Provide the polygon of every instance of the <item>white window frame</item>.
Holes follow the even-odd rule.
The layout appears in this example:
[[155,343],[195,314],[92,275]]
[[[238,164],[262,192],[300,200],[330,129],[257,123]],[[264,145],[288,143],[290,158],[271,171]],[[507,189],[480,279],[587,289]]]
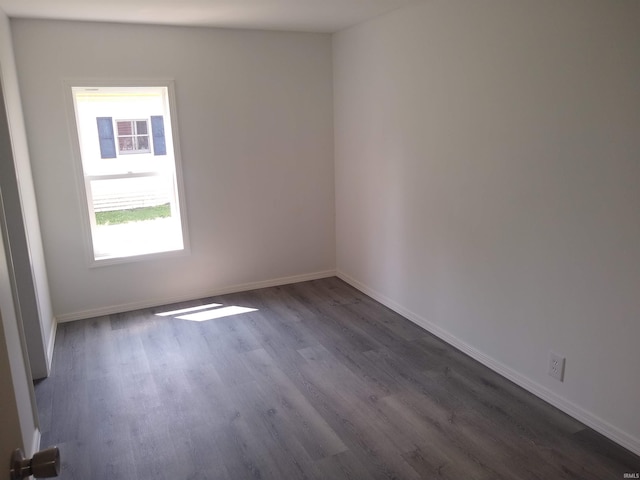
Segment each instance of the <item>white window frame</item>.
[[[82,228],[87,264],[90,268],[180,256],[190,255],[190,244],[187,221],[187,212],[184,193],[181,152],[179,139],[175,90],[175,83],[173,79],[132,79],[68,78],[63,81],[73,158],[73,164],[77,181],[78,202],[81,206]],[[96,176],[85,175],[83,164],[72,87],[98,88],[103,87],[125,88],[130,87],[166,87],[172,137],[175,169],[176,197],[180,217],[183,248],[178,250],[147,253],[118,257],[96,258],[93,237],[93,225],[95,221],[95,215],[93,211],[93,201],[88,183],[92,180],[105,179],[132,178],[157,175],[153,173],[132,173]],[[120,156],[119,148],[116,144],[116,156]],[[153,140],[150,133],[150,147]],[[118,136],[114,130],[114,136]]]

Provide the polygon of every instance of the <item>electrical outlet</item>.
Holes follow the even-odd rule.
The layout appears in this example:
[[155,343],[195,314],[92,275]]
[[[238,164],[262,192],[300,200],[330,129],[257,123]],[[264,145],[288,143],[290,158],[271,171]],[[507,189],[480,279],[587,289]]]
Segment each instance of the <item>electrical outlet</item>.
[[562,382],[564,378],[565,358],[557,354],[550,352],[549,359],[549,365],[548,374],[553,377]]

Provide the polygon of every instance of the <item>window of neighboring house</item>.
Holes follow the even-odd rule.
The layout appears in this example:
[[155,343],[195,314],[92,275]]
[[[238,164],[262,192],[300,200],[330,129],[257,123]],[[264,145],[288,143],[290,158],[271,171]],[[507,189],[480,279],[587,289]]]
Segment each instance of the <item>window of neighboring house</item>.
[[159,253],[183,251],[186,245],[186,229],[181,196],[179,158],[172,120],[172,84],[167,81],[165,86],[112,86],[70,85],[75,115],[80,162],[82,167],[82,184],[86,200],[86,216],[90,241],[91,261],[95,264],[114,263]]
[[118,139],[118,146],[119,154],[126,154],[149,153],[150,150],[148,122],[145,118],[144,120],[120,120],[116,121],[116,128]]

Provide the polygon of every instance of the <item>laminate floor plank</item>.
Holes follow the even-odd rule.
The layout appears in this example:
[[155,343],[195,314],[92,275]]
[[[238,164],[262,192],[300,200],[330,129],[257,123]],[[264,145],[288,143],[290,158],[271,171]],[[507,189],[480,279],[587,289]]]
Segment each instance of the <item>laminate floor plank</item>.
[[212,331],[205,333],[205,338],[210,350],[210,360],[221,379],[222,383],[225,387],[229,387],[241,384],[245,382],[252,381],[252,377],[242,361],[240,359],[240,354],[234,345],[226,341],[227,337],[224,333]]
[[546,402],[539,402],[534,395],[519,387],[512,382],[502,377],[458,350],[453,349],[440,339],[430,335],[420,338],[418,342],[443,358],[445,367],[437,369],[428,375],[440,376],[442,371],[452,368],[468,381],[472,381],[477,385],[477,389],[484,391],[488,394],[492,393],[494,398],[500,398],[507,399],[511,403],[510,408],[520,408],[519,414],[524,418],[528,418],[532,416],[539,416],[538,421],[546,422],[557,428],[561,428],[564,433],[571,434],[585,429],[583,424],[561,412]]
[[327,344],[332,345],[341,345],[346,348],[360,352],[366,352],[380,347],[380,344],[365,332],[363,332],[351,325],[348,318],[343,312],[335,308],[327,314],[323,313],[315,316],[313,318],[304,320],[305,324],[312,328],[317,335],[324,335]]
[[237,415],[237,406],[230,397],[230,390],[219,376],[217,368],[212,364],[204,364],[184,372],[185,377],[192,387],[192,395],[182,408],[190,417],[189,424],[198,423],[200,427],[205,426],[213,430],[229,424]]
[[[401,457],[401,449],[397,449],[396,442],[389,441],[388,437],[395,434],[393,427],[386,418],[375,414],[375,409],[372,405],[378,399],[368,391],[365,386],[355,384],[353,375],[348,375],[333,362],[316,349],[303,355],[309,362],[300,368],[311,381],[324,400],[320,407],[328,412],[325,417],[348,447],[355,450],[366,459],[365,463],[368,468],[372,468],[374,473],[383,474],[389,478],[419,478],[416,473]],[[357,389],[357,394],[351,389]]]
[[256,295],[262,302],[265,307],[275,314],[289,320],[296,321],[301,321],[305,318],[314,318],[316,315],[316,308],[312,305],[299,302],[292,294],[291,290],[286,287],[275,287],[268,289],[264,289],[257,291]]
[[352,313],[359,318],[377,323],[378,324],[391,332],[400,339],[410,342],[425,336],[425,331],[420,327],[412,322],[407,322],[405,318],[385,307],[370,301],[363,301],[342,305],[346,310]]
[[465,411],[483,416],[491,419],[493,425],[503,432],[509,432],[510,435],[519,437],[520,441],[530,441],[539,446],[551,445],[569,438],[556,424],[552,422],[547,414],[538,412],[532,406],[532,402],[523,402],[517,397],[511,395],[511,389],[500,388],[491,382],[491,387],[487,388],[487,382],[462,370],[463,374],[459,372],[460,367],[448,368],[434,376],[432,372],[427,373],[435,382],[443,390],[466,400]]
[[322,340],[322,345],[346,367],[371,388],[377,397],[382,397],[396,392],[401,389],[396,379],[383,370],[375,366],[368,358],[365,353],[350,349],[347,345],[340,343]]
[[356,480],[365,479],[380,480],[388,479],[388,475],[383,472],[377,472],[368,470],[362,462],[361,457],[357,456],[352,451],[349,450],[339,453],[316,462],[321,471],[325,474],[324,478],[328,479],[343,480]]
[[58,326],[51,377],[35,383],[43,445],[59,445],[62,456],[62,480],[281,480],[460,479],[491,480],[620,479],[624,473],[640,473],[640,458],[571,418],[338,279],[326,279],[213,297],[63,324]]
[[261,346],[265,336],[276,336],[281,340],[288,350],[292,351],[314,345],[318,344],[318,339],[315,331],[311,329],[296,317],[293,318],[289,315],[282,316],[274,313],[266,307],[263,307],[254,312],[250,312],[245,315],[246,320],[252,331],[255,338],[259,338],[258,344]]
[[[387,415],[397,421],[413,426],[413,435],[418,437],[417,449],[404,452],[405,459],[422,470],[428,465],[436,469],[442,476],[442,468],[447,467],[447,473],[457,472],[460,468],[482,478],[519,478],[504,465],[501,458],[495,458],[496,451],[493,447],[492,431],[479,437],[473,429],[456,414],[459,407],[444,405],[425,395],[414,392],[407,392],[382,399],[382,403],[389,409]],[[510,450],[496,450],[499,455],[507,457]],[[428,464],[424,463],[424,458],[428,458]],[[423,452],[429,451],[428,456]]]
[[[94,472],[100,470],[106,470],[106,465],[112,462],[112,459],[105,459],[99,460],[95,459],[90,455],[91,449],[88,443],[86,435],[82,436],[80,440],[70,441],[60,441],[57,435],[53,437],[49,435],[44,434],[40,442],[44,445],[56,445],[59,449],[60,453],[61,471],[59,478],[64,479],[87,479],[100,478],[93,475]],[[120,478],[131,478],[131,474]],[[92,461],[96,461],[96,465],[92,465]],[[41,442],[47,440],[46,444]],[[107,477],[101,477],[106,479]]]
[[316,374],[322,377],[328,391],[334,391],[342,395],[347,392],[347,398],[356,398],[365,403],[375,401],[378,397],[375,390],[365,381],[346,366],[321,345],[298,350],[298,353],[307,361],[304,368],[311,374]]
[[483,472],[482,465],[475,464],[463,456],[459,455],[452,455],[440,448],[440,444],[424,444],[407,453],[403,454],[403,458],[419,473],[422,478],[445,480],[457,480],[461,478],[466,478],[472,480],[487,480],[492,478],[496,478],[498,474],[494,472],[490,473]]
[[540,454],[537,465],[543,465],[542,457],[547,458],[551,464],[559,463],[555,460],[558,452],[564,452],[563,472],[553,471],[548,474],[554,478],[571,478],[572,474],[579,478],[601,478],[615,475],[613,471],[607,468],[606,462],[594,461],[594,456],[581,449],[577,449],[571,435],[578,431],[585,431],[585,427],[575,420],[558,422],[557,417],[565,415],[543,402],[531,401],[533,397],[509,382],[504,383],[498,378],[487,380],[468,372],[458,364],[455,369],[446,368],[443,372],[427,372],[444,391],[466,401],[462,415],[492,419],[490,424],[485,423],[485,428],[498,431],[502,437],[509,439],[514,446],[522,442],[532,442],[536,447],[528,451],[529,455]]
[[303,291],[313,296],[312,302],[318,304],[325,302],[334,305],[342,305],[361,302],[368,298],[365,294],[350,286],[335,277],[331,278],[293,284],[290,287],[292,291]]
[[638,457],[632,453],[618,445],[591,429],[585,428],[571,436],[572,442],[577,440],[577,444],[588,449],[589,452],[593,452],[593,456],[604,462],[615,470],[621,465],[625,466],[628,472],[634,472],[638,467]]
[[245,355],[244,359],[254,371],[256,379],[264,382],[265,388],[270,389],[274,397],[276,406],[287,418],[296,436],[305,449],[310,458],[315,459],[325,458],[346,451],[347,447],[319,413],[279,368],[273,358],[264,350],[256,350]]
[[89,438],[86,444],[82,446],[87,461],[91,469],[91,474],[88,478],[127,478],[133,475],[136,469],[136,460],[134,456],[136,452],[130,438],[130,420],[112,418],[111,423],[95,421],[94,425],[99,425],[95,435]]
[[89,320],[88,330],[85,336],[84,346],[85,352],[84,359],[86,371],[88,375],[94,378],[110,375],[113,370],[113,362],[119,358],[116,351],[115,340],[111,326],[111,322],[109,317],[100,317]]
[[397,334],[394,330],[371,314],[358,311],[358,304],[352,304],[341,307],[347,310],[350,313],[344,317],[348,318],[354,328],[368,333],[380,345],[384,347],[395,355],[400,357],[415,366],[419,366],[422,369],[427,369],[436,368],[444,364],[441,356],[434,354],[417,343],[405,340]]
[[[165,362],[159,365],[156,357],[153,354],[150,362],[148,350],[145,345],[144,331],[140,332],[137,327],[131,330],[125,329],[119,329],[114,331],[116,350],[116,356],[112,361],[112,368],[117,365],[119,372],[136,373],[149,373],[152,366],[158,369],[164,368],[169,363]],[[137,323],[132,322],[134,326]],[[150,330],[149,326],[146,330]]]
[[417,478],[415,474],[401,458],[400,453],[390,445],[386,445],[383,434],[376,429],[367,413],[366,405],[356,397],[348,395],[349,390],[340,389],[335,385],[318,370],[310,369],[305,361],[281,366],[291,380],[353,453],[357,452],[369,474],[365,478]]
[[260,451],[266,452],[281,473],[281,478],[322,480],[323,474],[318,469],[306,450],[299,440],[297,428],[288,421],[287,413],[271,390],[257,382],[247,383],[235,388],[236,400],[243,408],[242,416],[251,433],[253,439],[260,444]]
[[180,477],[179,473],[182,462],[178,456],[174,445],[175,437],[180,435],[181,429],[172,424],[173,420],[162,407],[152,407],[147,409],[140,415],[131,416],[129,422],[129,433],[133,450],[135,465],[135,479],[156,479],[169,480]]
[[220,446],[224,441],[219,439],[219,431],[204,423],[200,426],[188,430],[187,434],[180,437],[180,445],[177,447],[179,455],[183,455],[188,461],[189,467],[182,478],[193,480],[235,480],[230,475],[225,464],[225,458]]
[[222,429],[216,439],[216,443],[221,446],[224,464],[232,479],[256,479],[271,478],[275,479],[286,478],[261,439],[256,436],[254,431],[246,424],[245,415],[240,415],[233,422]]
[[90,429],[88,417],[91,406],[89,399],[87,384],[86,379],[70,376],[62,376],[54,385],[52,396],[51,421],[49,432],[55,432],[55,442],[72,442],[84,437],[84,436]]

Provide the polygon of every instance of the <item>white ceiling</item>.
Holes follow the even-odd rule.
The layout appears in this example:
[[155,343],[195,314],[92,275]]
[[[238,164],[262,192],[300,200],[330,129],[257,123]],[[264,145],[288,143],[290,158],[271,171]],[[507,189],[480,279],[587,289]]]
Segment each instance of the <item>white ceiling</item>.
[[318,32],[334,32],[413,2],[414,0],[0,0],[0,8],[10,17],[57,19],[94,21],[223,27]]

